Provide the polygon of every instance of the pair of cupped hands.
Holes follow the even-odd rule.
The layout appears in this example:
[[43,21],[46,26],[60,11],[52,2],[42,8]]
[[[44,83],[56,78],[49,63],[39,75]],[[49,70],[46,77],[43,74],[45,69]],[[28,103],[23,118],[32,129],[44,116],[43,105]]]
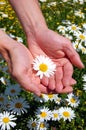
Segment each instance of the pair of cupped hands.
[[[81,63],[80,57],[77,52],[73,49],[71,41],[68,39],[49,29],[43,30],[40,29],[36,34],[32,35],[27,35],[27,43],[28,47],[21,43],[19,43],[11,38],[5,34],[4,35],[4,42],[7,41],[9,42],[9,46],[7,50],[2,52],[5,59],[7,62],[10,73],[14,78],[22,87],[28,91],[32,92],[39,96],[43,93],[47,94],[52,93],[68,93],[73,91],[73,85],[77,83],[76,82],[72,77],[73,73],[73,65],[74,65],[79,68],[83,68],[84,67],[82,61]],[[36,56],[39,56],[37,55],[41,55],[48,56],[56,65],[56,70],[54,75],[50,77],[49,78],[44,76],[41,80],[40,77],[36,76],[36,74],[33,69],[32,66],[33,61]]]

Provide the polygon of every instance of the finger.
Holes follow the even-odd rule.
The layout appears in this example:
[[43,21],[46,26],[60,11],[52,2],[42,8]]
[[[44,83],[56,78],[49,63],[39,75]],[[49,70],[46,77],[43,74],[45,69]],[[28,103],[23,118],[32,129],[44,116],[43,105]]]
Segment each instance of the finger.
[[63,69],[63,79],[62,80],[63,86],[67,86],[70,85],[71,80],[73,73],[73,68],[72,64],[68,61],[64,64]]
[[50,90],[54,90],[55,88],[55,81],[54,76],[53,76],[49,78],[49,82],[48,87]]
[[75,79],[71,78],[70,83],[70,85],[75,85],[77,83]]
[[55,75],[55,82],[56,80],[55,87],[56,85],[55,91],[59,93],[60,92],[62,91],[63,87],[62,81],[61,81],[63,77],[63,74],[62,67],[57,67]]
[[74,89],[70,86],[68,86],[64,88],[61,92],[62,93],[71,93],[73,90]]
[[65,55],[66,54],[62,51],[57,51],[55,52],[56,54],[56,58],[63,58]]
[[79,55],[72,46],[72,45],[69,44],[68,46],[63,48],[65,53],[72,63],[74,65],[79,68],[84,68],[84,66],[81,60]]
[[48,86],[49,80],[49,78],[44,76],[43,77],[41,80],[41,82],[44,86]]

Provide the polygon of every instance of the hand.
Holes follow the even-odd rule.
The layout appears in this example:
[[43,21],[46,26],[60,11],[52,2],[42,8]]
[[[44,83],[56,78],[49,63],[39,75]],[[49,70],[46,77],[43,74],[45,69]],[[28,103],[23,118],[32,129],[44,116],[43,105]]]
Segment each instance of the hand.
[[[43,77],[43,79],[41,81],[43,85],[47,86],[50,90],[52,90],[51,92],[54,90],[55,93],[59,92],[58,93],[70,92],[74,89],[72,89],[72,84],[73,86],[76,82],[73,78],[72,80],[73,68],[73,67],[69,60],[65,58],[61,58],[61,59],[54,58],[54,56],[51,57],[48,55],[53,61],[57,66],[55,76],[49,77],[51,78]],[[36,42],[34,39],[29,37],[28,42],[30,51],[32,54],[34,58],[38,55],[46,55],[46,54],[40,47]]]
[[40,81],[39,77],[36,77],[34,71],[33,73],[32,66],[33,58],[30,52],[29,51],[23,44],[19,43],[18,43],[9,37],[5,34],[4,34],[1,40],[0,41],[0,42],[4,44],[4,42],[6,42],[9,44],[5,44],[5,49],[4,47],[1,51],[0,49],[1,53],[7,62],[9,70],[11,74],[18,82],[22,87],[28,91],[32,92],[39,96],[42,94],[40,93],[48,93],[48,91],[46,87],[40,83]]
[[[80,58],[77,52],[73,49],[72,44],[68,39],[62,36],[51,30],[46,28],[46,29],[43,30],[43,27],[41,30],[41,28],[35,32],[34,34],[35,35],[31,37],[31,35],[29,38],[27,34],[27,37],[30,49],[31,52],[34,53],[32,52],[33,50],[32,48],[34,48],[36,46],[41,48],[46,54],[47,55],[50,57],[55,58],[61,58],[65,56],[66,57],[70,60],[72,64],[79,68],[83,68],[84,66],[80,59]],[[30,41],[31,41],[33,40],[35,41],[33,46],[31,49],[31,47]]]

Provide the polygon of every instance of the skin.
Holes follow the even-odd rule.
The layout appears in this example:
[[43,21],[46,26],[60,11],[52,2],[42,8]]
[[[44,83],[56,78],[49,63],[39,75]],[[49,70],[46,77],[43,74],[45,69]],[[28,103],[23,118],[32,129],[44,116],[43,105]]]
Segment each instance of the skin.
[[[22,26],[26,35],[28,47],[28,49],[23,45],[19,44],[20,46],[17,45],[17,48],[12,52],[10,48],[10,54],[2,53],[6,60],[8,64],[10,72],[21,85],[26,89],[37,94],[36,89],[30,85],[28,87],[28,82],[29,80],[30,84],[34,84],[33,77],[33,76],[28,80],[27,81],[22,78],[21,78],[21,73],[27,75],[28,69],[31,70],[31,63],[28,61],[33,61],[30,59],[34,59],[37,55],[46,55],[52,59],[55,63],[57,66],[56,72],[54,76],[49,78],[42,77],[44,78],[41,80],[37,77],[36,77],[40,84],[40,85],[44,86],[44,88],[42,87],[40,88],[38,93],[58,93],[56,92],[60,93],[69,92],[73,91],[72,87],[76,82],[72,77],[73,72],[73,68],[72,64],[76,66],[76,67],[83,68],[84,66],[78,54],[73,48],[70,40],[60,35],[49,29],[48,28],[46,24],[45,20],[39,6],[38,0],[18,0],[17,2],[14,0],[9,0],[9,1],[11,4],[17,15]],[[25,54],[27,53],[28,51],[30,55]],[[24,59],[25,63],[20,63],[23,62]],[[20,56],[21,52],[23,52],[22,55],[21,54]],[[6,46],[8,46],[7,43]],[[22,79],[24,80],[22,81],[21,79]],[[19,68],[19,72],[18,70]],[[31,83],[30,81],[31,79]]]

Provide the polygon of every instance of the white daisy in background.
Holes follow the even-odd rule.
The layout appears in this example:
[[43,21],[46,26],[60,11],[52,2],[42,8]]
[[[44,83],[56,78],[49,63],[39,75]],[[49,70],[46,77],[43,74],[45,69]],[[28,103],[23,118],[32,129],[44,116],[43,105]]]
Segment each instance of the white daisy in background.
[[50,2],[46,5],[49,7],[52,6],[56,6],[56,2]]
[[78,10],[74,12],[75,16],[77,16],[84,19],[85,18],[85,14],[80,10]]
[[44,100],[42,96],[43,95],[42,93],[40,97],[34,94],[33,95],[34,100],[41,103],[45,101]]
[[86,93],[86,83],[84,83],[83,85],[83,89]]
[[81,42],[80,44],[79,40],[74,41],[76,42],[72,42],[72,44],[75,50],[80,51],[82,49],[80,48]]
[[42,2],[46,2],[48,0],[39,0]]
[[84,4],[84,0],[73,0],[73,2],[77,2],[79,4]]
[[77,32],[81,30],[81,28],[74,24],[70,25],[67,27],[67,31],[68,29],[70,33],[71,31],[72,33]]
[[75,31],[74,36],[76,36],[77,40],[81,40],[79,41],[84,42],[86,41],[86,34],[79,31],[80,32],[76,32]]
[[23,39],[20,37],[16,36],[12,34],[9,34],[10,37],[19,42],[23,43]]
[[11,112],[18,115],[24,114],[22,113],[27,113],[27,109],[30,108],[29,104],[28,103],[24,98],[20,97],[21,98],[14,98],[16,99],[13,98],[9,103],[9,111],[13,111]]
[[54,102],[59,105],[61,102],[62,100],[59,96],[58,98],[58,94],[55,94],[54,98]]
[[86,54],[86,48],[84,47],[81,48],[82,54]]
[[6,4],[6,2],[2,2],[1,0],[0,5],[2,5]]
[[42,94],[42,98],[43,98],[45,102],[52,101],[54,100],[54,94]]
[[36,75],[41,77],[40,78],[41,80],[43,76],[49,77],[53,75],[56,70],[56,65],[55,65],[53,61],[52,63],[52,60],[45,56],[41,55],[39,56],[38,56],[34,59],[33,64],[33,68],[36,72],[37,71]]
[[6,90],[5,88],[5,95],[13,96],[17,96],[21,91],[22,90],[19,85],[20,84],[16,84],[12,85],[14,84],[9,84],[9,86],[7,86]]
[[62,117],[65,122],[67,120],[72,121],[70,120],[74,119],[75,115],[74,110],[73,110],[69,107],[62,107],[60,108],[59,109],[59,113],[61,117],[61,119]]
[[37,130],[48,130],[49,124],[48,123],[44,121],[45,122],[39,122],[39,124]]
[[0,80],[5,86],[6,84],[6,82],[4,77],[1,77]]
[[14,122],[17,118],[16,119],[15,115],[11,114],[8,112],[2,112],[4,113],[0,113],[0,124],[1,130],[10,130],[12,126],[13,129],[16,125],[16,123]]
[[8,18],[8,14],[4,14],[3,12],[2,17],[4,18]]
[[67,104],[75,108],[80,104],[80,100],[77,98],[79,97],[77,97],[72,93],[71,93],[67,95],[67,99],[64,99],[69,103]]
[[65,34],[67,30],[68,29],[64,26],[60,25],[57,27],[57,30],[63,34]]
[[65,34],[65,37],[71,40],[73,40],[73,36],[69,34]]
[[85,73],[82,77],[83,81],[86,82],[86,75]]
[[38,107],[38,108],[35,113],[37,118],[41,121],[45,121],[43,120],[49,121],[51,117],[51,110],[50,112],[49,108],[45,107]]
[[60,119],[59,110],[52,110],[54,111],[50,111],[52,112],[52,116],[51,117],[53,118],[50,118],[54,121],[58,120],[59,122]]
[[83,23],[82,25],[85,30],[86,28],[86,23]]
[[0,105],[4,104],[5,100],[7,100],[6,94],[5,96],[2,92],[0,95]]
[[27,127],[31,130],[37,130],[38,124],[38,120],[36,118],[35,121],[32,117],[27,123]]

